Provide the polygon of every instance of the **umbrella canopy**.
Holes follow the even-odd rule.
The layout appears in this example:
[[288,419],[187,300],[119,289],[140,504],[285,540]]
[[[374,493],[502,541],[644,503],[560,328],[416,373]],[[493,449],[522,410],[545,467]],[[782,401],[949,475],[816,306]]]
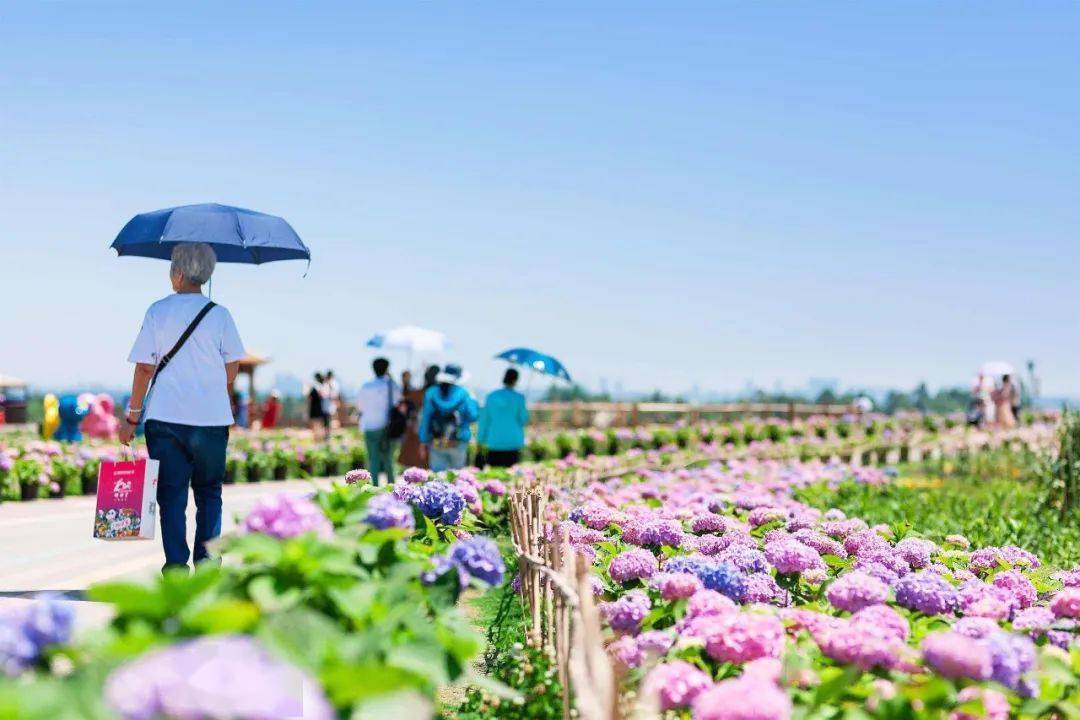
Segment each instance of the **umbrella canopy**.
[[126,224],[111,245],[120,256],[130,255],[170,260],[172,249],[178,242],[205,242],[212,246],[219,262],[257,264],[281,260],[310,259],[310,251],[293,229],[283,218],[244,209],[216,204],[199,204],[164,209],[137,215]]
[[995,376],[1012,375],[1016,373],[1013,365],[1004,361],[991,361],[984,364],[981,369],[982,374],[989,376]]
[[518,347],[507,350],[494,357],[505,360],[513,364],[528,368],[536,372],[552,376],[570,382],[571,378],[568,372],[560,361],[551,356],[529,348]]
[[411,353],[436,353],[443,352],[450,348],[452,344],[443,333],[436,331],[414,326],[401,326],[375,335],[366,342],[367,347],[391,350],[402,350]]
[[16,377],[0,374],[0,388],[23,388],[27,386],[26,381]]

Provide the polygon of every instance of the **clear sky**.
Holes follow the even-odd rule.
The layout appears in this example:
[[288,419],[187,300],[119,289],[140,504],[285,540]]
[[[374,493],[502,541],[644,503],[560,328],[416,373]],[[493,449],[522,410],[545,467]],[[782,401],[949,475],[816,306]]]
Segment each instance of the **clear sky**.
[[307,278],[302,263],[220,267],[213,296],[231,308],[248,348],[275,357],[266,375],[332,366],[353,383],[368,374],[365,339],[378,329],[410,322],[446,331],[481,384],[492,384],[500,366],[488,358],[509,345],[531,345],[558,355],[581,381],[643,389],[737,389],[746,383],[800,385],[809,377],[836,377],[846,385],[966,384],[984,359],[1038,360],[1047,392],[1080,394],[1080,245],[1080,5],[1066,2],[848,2],[242,3],[0,2],[0,370],[41,385],[127,381],[126,355],[147,304],[168,292],[166,262],[115,257],[107,246],[133,213],[210,200],[286,216],[314,251]]

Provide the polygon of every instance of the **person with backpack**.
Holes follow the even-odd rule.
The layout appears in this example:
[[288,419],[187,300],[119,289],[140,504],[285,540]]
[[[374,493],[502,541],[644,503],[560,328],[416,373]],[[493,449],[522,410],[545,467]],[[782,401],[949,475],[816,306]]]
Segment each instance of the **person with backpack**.
[[[231,391],[245,351],[230,312],[202,295],[202,286],[209,280],[217,262],[215,252],[207,243],[183,243],[175,244],[171,256],[170,276],[174,293],[150,305],[128,359],[135,364],[130,405],[120,432],[120,442],[129,445],[137,427],[144,422],[148,457],[159,461],[157,499],[166,568],[186,568],[192,556],[196,563],[208,559],[207,542],[220,535],[222,516],[222,485],[226,472],[226,450],[234,415],[230,402]],[[187,544],[186,521],[189,487],[196,506],[193,553]]]
[[486,450],[486,464],[493,467],[511,467],[520,461],[521,451],[525,444],[525,428],[529,419],[529,415],[524,395],[515,389],[520,374],[515,368],[508,368],[504,376],[503,388],[493,391],[487,395],[479,423],[478,444]]
[[479,414],[476,400],[460,383],[464,381],[465,375],[461,367],[455,364],[448,364],[436,377],[436,385],[429,388],[424,395],[419,433],[421,442],[428,448],[429,467],[433,471],[462,468],[467,464],[468,448],[472,435],[471,424],[477,420]]
[[367,468],[375,485],[379,485],[380,474],[386,473],[388,484],[393,484],[395,479],[394,459],[406,426],[407,417],[403,415],[401,406],[402,398],[401,388],[395,383],[389,373],[390,362],[385,358],[380,357],[373,360],[372,367],[375,377],[360,388],[357,404],[360,412],[360,427],[364,434],[367,457]]

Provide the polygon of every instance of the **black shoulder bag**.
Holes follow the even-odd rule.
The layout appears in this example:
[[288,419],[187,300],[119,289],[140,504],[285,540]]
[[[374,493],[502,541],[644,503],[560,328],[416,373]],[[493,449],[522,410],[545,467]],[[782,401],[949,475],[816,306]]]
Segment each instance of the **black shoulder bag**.
[[159,361],[150,382],[149,388],[144,398],[142,415],[145,415],[151,393],[156,384],[157,378],[185,343],[210,310],[217,304],[209,300],[193,319],[180,336],[174,345]]
[[397,404],[393,403],[393,398],[394,384],[392,379],[388,379],[388,412],[387,435],[388,439],[392,441],[397,440],[404,436],[407,428],[408,419],[408,415],[400,410]]

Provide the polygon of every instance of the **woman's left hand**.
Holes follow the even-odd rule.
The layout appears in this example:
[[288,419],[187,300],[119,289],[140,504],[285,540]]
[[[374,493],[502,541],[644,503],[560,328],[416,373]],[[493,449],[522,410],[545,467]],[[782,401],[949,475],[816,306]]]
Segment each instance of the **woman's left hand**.
[[119,440],[122,445],[130,445],[135,433],[136,426],[132,424],[126,419],[124,419],[119,429]]

